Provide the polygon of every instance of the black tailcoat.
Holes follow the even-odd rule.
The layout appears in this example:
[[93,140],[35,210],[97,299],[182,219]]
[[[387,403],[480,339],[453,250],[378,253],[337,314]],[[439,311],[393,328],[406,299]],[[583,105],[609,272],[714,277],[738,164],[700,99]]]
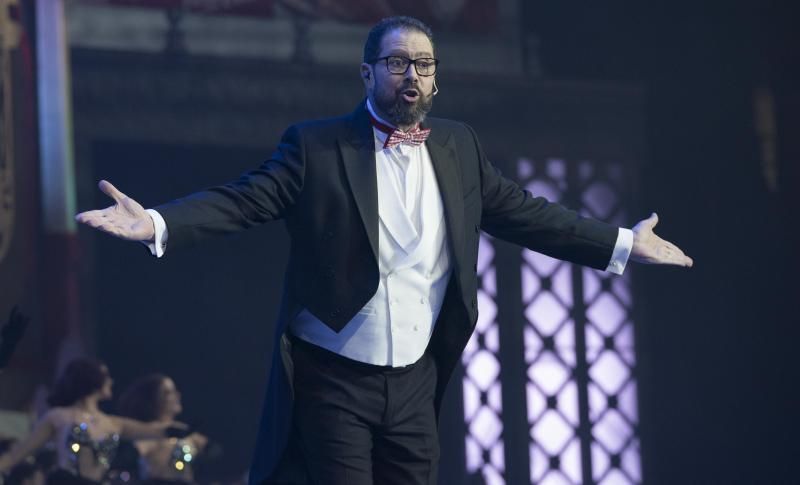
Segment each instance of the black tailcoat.
[[[283,219],[290,234],[290,250],[281,309],[275,331],[275,350],[249,482],[261,483],[279,468],[283,477],[301,473],[295,448],[291,439],[292,371],[290,344],[285,335],[287,325],[303,307],[338,332],[375,294],[379,282],[378,255],[378,201],[373,131],[363,102],[354,112],[344,117],[296,124],[286,131],[273,155],[258,168],[241,176],[237,181],[190,195],[156,208],[167,222],[169,252],[214,235],[234,232],[272,220]],[[438,370],[436,401],[437,410],[450,375],[477,321],[477,260],[480,231],[559,259],[601,269],[607,267],[616,241],[618,228],[582,217],[575,212],[531,194],[505,178],[488,161],[473,130],[463,123],[429,117],[423,125],[432,130],[426,145],[437,177],[445,214],[448,243],[451,250],[452,276],[430,345]]]

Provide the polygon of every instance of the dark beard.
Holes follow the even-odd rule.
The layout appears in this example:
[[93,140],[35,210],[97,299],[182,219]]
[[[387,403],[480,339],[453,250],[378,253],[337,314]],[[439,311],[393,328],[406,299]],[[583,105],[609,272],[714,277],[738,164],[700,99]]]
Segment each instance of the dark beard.
[[375,96],[375,101],[379,109],[388,115],[390,122],[397,126],[407,127],[416,125],[422,122],[427,114],[432,109],[433,95],[424,95],[417,86],[413,86],[419,93],[419,98],[416,103],[410,104],[404,101],[401,92],[409,88],[406,86],[395,92],[393,97],[389,98],[380,96]]

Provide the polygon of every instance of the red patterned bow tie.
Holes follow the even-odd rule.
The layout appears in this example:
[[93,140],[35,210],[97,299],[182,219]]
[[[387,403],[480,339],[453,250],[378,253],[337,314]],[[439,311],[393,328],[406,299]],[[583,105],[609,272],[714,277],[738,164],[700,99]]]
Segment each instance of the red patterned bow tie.
[[418,146],[424,143],[427,139],[430,133],[431,129],[421,129],[417,127],[406,132],[391,127],[379,121],[370,112],[370,119],[373,126],[380,131],[388,135],[384,144],[383,148],[391,148],[403,143],[407,143],[413,146]]

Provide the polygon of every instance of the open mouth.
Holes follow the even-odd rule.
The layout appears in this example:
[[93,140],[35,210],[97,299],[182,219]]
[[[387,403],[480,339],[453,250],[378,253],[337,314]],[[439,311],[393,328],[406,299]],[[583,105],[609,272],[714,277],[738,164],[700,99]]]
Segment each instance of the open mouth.
[[408,89],[401,92],[402,96],[405,101],[411,103],[416,102],[419,97],[419,92],[415,89]]

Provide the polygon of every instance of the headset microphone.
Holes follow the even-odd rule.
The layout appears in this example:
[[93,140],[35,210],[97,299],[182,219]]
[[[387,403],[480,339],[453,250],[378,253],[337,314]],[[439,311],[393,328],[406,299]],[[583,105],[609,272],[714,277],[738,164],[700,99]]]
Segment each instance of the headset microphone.
[[434,79],[433,83],[433,87],[434,89],[432,93],[432,96],[435,96],[439,91],[439,90],[436,84],[436,82]]

